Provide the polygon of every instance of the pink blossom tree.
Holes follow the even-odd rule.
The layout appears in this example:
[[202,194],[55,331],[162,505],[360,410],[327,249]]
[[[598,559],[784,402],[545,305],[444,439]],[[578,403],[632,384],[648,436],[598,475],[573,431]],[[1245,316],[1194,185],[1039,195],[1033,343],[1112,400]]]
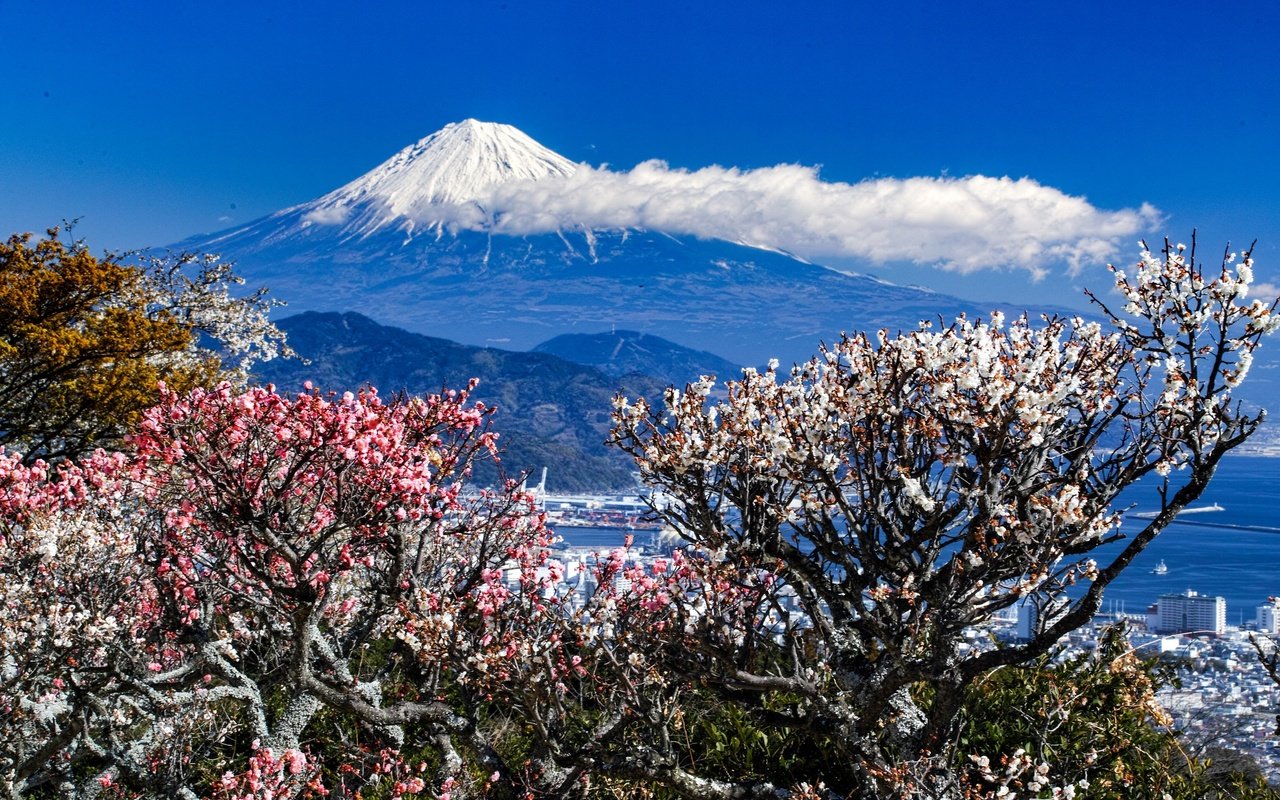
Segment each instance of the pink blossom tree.
[[333,399],[311,391],[288,399],[265,388],[239,392],[225,386],[182,396],[166,393],[132,437],[129,456],[103,457],[47,481],[42,468],[5,460],[0,594],[9,615],[0,644],[9,737],[0,747],[0,762],[10,796],[25,796],[50,785],[68,794],[134,796],[302,796],[381,783],[391,797],[419,795],[431,787],[469,784],[470,768],[500,774],[503,766],[477,732],[478,698],[496,667],[531,649],[521,632],[537,627],[506,621],[532,607],[523,594],[506,589],[504,568],[534,583],[550,538],[526,496],[515,490],[464,494],[461,485],[474,459],[494,449],[485,407],[468,405],[466,391],[384,404],[373,391]]

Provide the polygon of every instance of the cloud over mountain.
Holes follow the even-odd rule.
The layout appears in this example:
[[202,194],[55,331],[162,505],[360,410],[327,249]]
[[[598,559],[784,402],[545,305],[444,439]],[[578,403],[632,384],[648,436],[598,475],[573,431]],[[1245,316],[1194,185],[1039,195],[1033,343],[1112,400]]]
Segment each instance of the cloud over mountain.
[[1073,272],[1085,264],[1104,261],[1160,219],[1153,206],[1108,211],[1029,178],[1013,179],[981,176],[866,180],[855,184],[822,181],[816,168],[790,165],[744,170],[714,166],[696,170],[673,169],[661,161],[647,161],[626,172],[583,166],[565,179],[513,182],[492,187],[484,202],[498,232],[517,234],[541,233],[563,228],[644,228],[727,240],[788,251],[809,259],[860,258],[879,263],[906,260],[965,272],[1009,266],[1040,274],[1052,264],[1064,264]]
[[[1033,180],[983,177],[880,179],[851,184],[823,181],[816,169],[790,165],[744,170],[714,166],[690,171],[651,160],[626,171],[575,164],[509,125],[468,120],[446,126],[398,152],[374,169],[317,198],[231,229],[177,244],[177,249],[223,253],[252,283],[267,285],[296,310],[363,310],[409,330],[480,344],[528,348],[562,333],[591,334],[620,327],[720,354],[739,364],[759,364],[771,357],[801,361],[841,331],[897,329],[966,312],[985,315],[999,304],[966,300],[855,273],[859,261],[882,263],[908,260],[968,272],[999,267],[1038,272],[1098,263],[1120,252],[1157,214],[1151,207],[1110,212]],[[828,268],[833,256],[847,258],[845,270]]]
[[879,264],[905,260],[966,273],[989,268],[1018,268],[1039,276],[1058,264],[1074,272],[1084,265],[1102,263],[1159,221],[1159,213],[1151,205],[1108,211],[1031,178],[953,177],[880,178],[851,183],[824,181],[817,168],[791,164],[746,170],[716,165],[689,171],[652,159],[625,171],[575,164],[508,125],[467,120],[448,126],[410,146],[364,176],[296,210],[309,225],[340,226],[344,233],[365,236],[388,227],[414,235],[425,230],[486,230],[501,234],[530,235],[569,230],[654,230],[786,251],[807,259],[862,259]]

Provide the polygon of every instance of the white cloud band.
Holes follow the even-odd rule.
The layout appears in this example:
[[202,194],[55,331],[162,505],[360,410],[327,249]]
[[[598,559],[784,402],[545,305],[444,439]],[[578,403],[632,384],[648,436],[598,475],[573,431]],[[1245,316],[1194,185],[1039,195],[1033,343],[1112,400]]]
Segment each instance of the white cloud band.
[[[1018,268],[1040,277],[1052,266],[1065,265],[1071,272],[1106,261],[1159,222],[1160,214],[1153,206],[1108,211],[1029,178],[1012,179],[981,176],[865,180],[854,184],[822,181],[816,168],[787,165],[748,170],[713,166],[695,170],[674,169],[654,159],[625,172],[581,165],[571,177],[506,183],[491,187],[479,205],[413,208],[407,213],[418,225],[440,223],[517,235],[587,227],[597,229],[641,228],[727,240],[788,251],[807,259],[856,258],[876,262],[911,261],[966,273],[989,268]],[[327,209],[310,217],[316,223],[339,223],[346,215]]]
[[747,171],[715,166],[692,171],[671,168],[661,161],[647,161],[624,173],[582,166],[571,178],[495,186],[488,204],[499,232],[527,234],[577,226],[597,228],[647,228],[743,242],[786,250],[807,258],[853,257],[878,262],[908,260],[965,272],[994,267],[1015,267],[1041,274],[1048,264],[1061,263],[1075,271],[1085,264],[1104,261],[1160,218],[1151,205],[1117,211],[1099,210],[1083,199],[1026,178],[1016,179],[992,177],[880,179],[851,184],[821,181],[816,169],[789,164]]

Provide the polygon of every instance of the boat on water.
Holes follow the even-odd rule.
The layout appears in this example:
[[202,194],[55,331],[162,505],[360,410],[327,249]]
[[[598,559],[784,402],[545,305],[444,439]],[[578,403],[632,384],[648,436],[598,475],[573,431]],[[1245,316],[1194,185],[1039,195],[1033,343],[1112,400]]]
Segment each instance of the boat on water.
[[1163,558],[1151,571],[1153,574],[1160,575],[1168,574],[1169,569]]
[[[1225,511],[1225,507],[1215,502],[1211,505],[1186,508],[1178,512],[1175,516],[1178,517],[1197,514],[1219,512]],[[1157,511],[1144,511],[1130,514],[1130,516],[1140,519],[1154,519],[1161,513]]]

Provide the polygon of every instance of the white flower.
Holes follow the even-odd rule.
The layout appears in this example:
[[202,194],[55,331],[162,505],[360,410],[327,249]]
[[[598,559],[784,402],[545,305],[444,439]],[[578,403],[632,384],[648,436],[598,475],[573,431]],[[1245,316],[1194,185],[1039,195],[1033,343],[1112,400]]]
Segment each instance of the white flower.
[[927,513],[933,511],[936,505],[935,501],[924,492],[919,481],[914,478],[907,476],[901,478],[905,496],[915,504],[918,508]]
[[54,534],[46,532],[40,541],[39,545],[34,548],[34,553],[38,555],[42,563],[50,563],[59,553],[58,543]]

